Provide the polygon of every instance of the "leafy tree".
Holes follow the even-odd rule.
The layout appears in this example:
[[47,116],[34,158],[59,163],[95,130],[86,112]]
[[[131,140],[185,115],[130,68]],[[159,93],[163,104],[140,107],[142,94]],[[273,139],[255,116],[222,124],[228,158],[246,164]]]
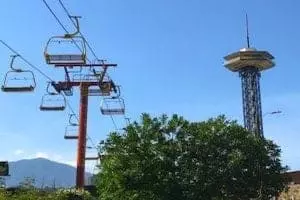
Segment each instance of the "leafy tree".
[[86,191],[73,189],[61,189],[54,191],[49,191],[39,190],[35,188],[31,188],[23,189],[24,188],[12,192],[8,192],[3,189],[0,189],[0,200],[50,200],[54,200],[52,199],[59,200],[91,200],[93,199],[91,195]]
[[169,119],[164,115],[158,118],[151,118],[148,114],[143,114],[140,123],[134,122],[127,127],[125,133],[111,133],[103,146],[100,146],[101,154],[106,154],[100,165],[100,172],[97,177],[97,184],[102,200],[188,200],[220,200],[260,199],[267,199],[280,193],[285,187],[286,183],[281,173],[288,169],[280,164],[280,148],[270,140],[257,138],[235,122],[228,120],[223,116],[201,122],[190,122],[176,115]]

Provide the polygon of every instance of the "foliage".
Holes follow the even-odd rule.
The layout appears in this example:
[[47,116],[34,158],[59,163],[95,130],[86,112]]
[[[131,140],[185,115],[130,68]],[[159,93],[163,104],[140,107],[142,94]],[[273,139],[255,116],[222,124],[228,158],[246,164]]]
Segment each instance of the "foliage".
[[88,200],[92,199],[91,195],[86,191],[82,190],[70,189],[59,189],[61,190],[57,190],[54,194],[53,199],[64,200],[70,199],[71,200]]
[[97,177],[97,184],[102,200],[169,200],[228,199],[267,199],[278,194],[284,189],[286,183],[281,173],[287,170],[280,163],[280,148],[271,141],[257,138],[235,122],[228,120],[223,116],[201,122],[190,122],[176,115],[169,119],[164,115],[159,118],[151,118],[148,114],[143,114],[140,123],[135,122],[127,127],[125,133],[111,133],[105,144],[101,148],[101,153],[105,155],[100,166],[100,172]]
[[0,189],[0,200],[50,200],[54,200],[52,199],[59,200],[92,200],[91,196],[88,192],[84,191],[80,191],[75,189],[62,189],[55,191],[43,191],[33,188],[27,189],[21,188],[21,189],[14,192],[8,192],[3,189]]
[[290,185],[288,189],[286,191],[282,192],[278,199],[279,200],[289,200],[293,199],[295,200],[300,199],[300,185]]

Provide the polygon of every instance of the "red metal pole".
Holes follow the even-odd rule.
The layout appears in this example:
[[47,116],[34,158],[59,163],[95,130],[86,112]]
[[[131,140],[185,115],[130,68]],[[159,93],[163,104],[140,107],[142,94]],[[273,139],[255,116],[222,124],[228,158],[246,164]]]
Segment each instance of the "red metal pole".
[[87,123],[88,103],[88,91],[89,85],[84,83],[81,83],[80,88],[80,102],[79,131],[78,141],[77,154],[77,169],[76,184],[76,188],[81,189],[84,187],[85,171],[85,163],[86,143]]

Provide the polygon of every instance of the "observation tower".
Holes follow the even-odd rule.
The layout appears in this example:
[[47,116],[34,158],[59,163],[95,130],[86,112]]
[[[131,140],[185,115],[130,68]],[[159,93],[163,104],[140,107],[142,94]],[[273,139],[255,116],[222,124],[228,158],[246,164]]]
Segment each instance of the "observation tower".
[[238,52],[235,52],[224,57],[225,61],[224,66],[228,69],[233,72],[237,72],[241,78],[242,88],[243,110],[244,124],[245,128],[254,134],[259,137],[263,137],[263,129],[262,108],[261,103],[260,82],[261,72],[269,69],[275,66],[274,57],[267,51],[256,50],[255,48],[250,48],[249,36],[248,25],[248,20],[246,15],[247,33],[247,48],[240,49]]

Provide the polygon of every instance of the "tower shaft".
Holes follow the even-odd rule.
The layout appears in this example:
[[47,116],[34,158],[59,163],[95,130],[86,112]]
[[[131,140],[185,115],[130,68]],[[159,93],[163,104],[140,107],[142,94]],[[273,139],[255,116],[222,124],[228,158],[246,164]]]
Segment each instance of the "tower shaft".
[[83,83],[81,83],[80,88],[80,106],[79,127],[78,145],[77,152],[77,164],[76,187],[81,190],[84,186],[85,176],[85,163],[86,145],[87,125],[88,105],[88,92],[89,84]]
[[260,85],[260,74],[261,76],[259,69],[255,67],[246,67],[239,71],[240,78],[241,76],[242,86],[243,107],[244,123],[245,128],[257,136],[262,137],[263,137],[263,133],[262,110],[261,104]]

